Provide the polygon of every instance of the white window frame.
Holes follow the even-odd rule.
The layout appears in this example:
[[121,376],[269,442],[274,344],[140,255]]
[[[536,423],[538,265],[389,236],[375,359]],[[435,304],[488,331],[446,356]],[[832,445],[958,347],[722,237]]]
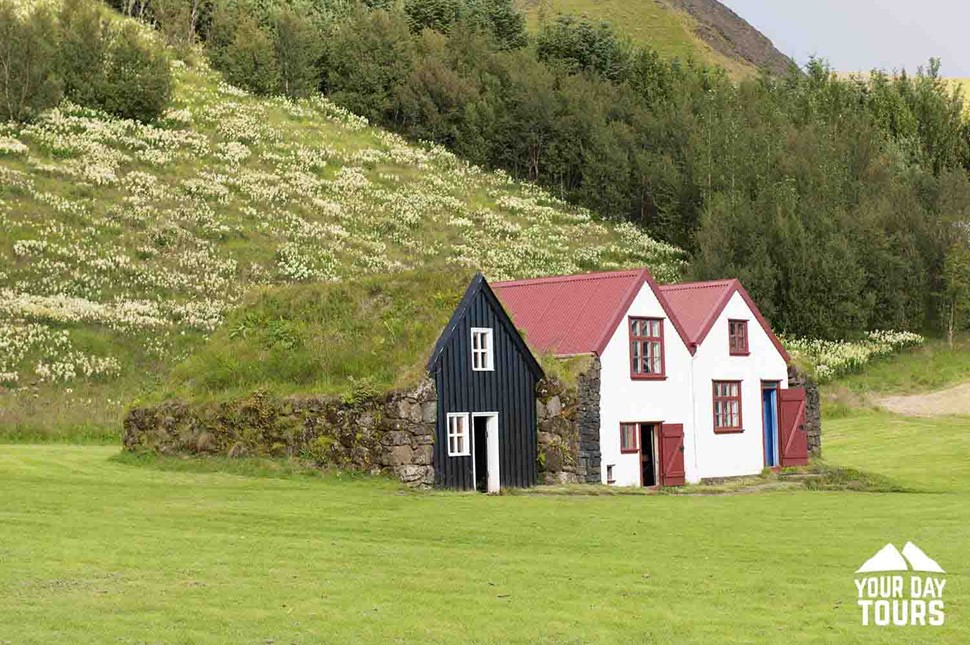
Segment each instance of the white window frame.
[[[447,413],[447,445],[449,457],[462,457],[471,455],[470,428],[470,413]],[[453,425],[453,419],[459,423]]]
[[[470,348],[471,346],[471,362],[473,371],[494,371],[494,334],[492,328],[473,327],[471,330]],[[484,338],[485,347],[476,347],[476,338]]]

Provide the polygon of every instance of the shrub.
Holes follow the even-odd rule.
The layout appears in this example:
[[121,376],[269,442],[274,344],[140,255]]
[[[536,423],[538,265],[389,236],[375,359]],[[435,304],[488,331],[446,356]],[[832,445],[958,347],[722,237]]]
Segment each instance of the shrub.
[[242,12],[235,17],[237,23],[233,37],[221,54],[221,62],[222,68],[229,82],[256,93],[265,94],[274,93],[278,87],[280,78],[275,49],[272,39],[250,14]]
[[275,52],[279,69],[279,90],[282,94],[292,97],[304,97],[316,91],[319,81],[318,72],[316,67],[318,56],[316,45],[320,38],[313,24],[303,15],[285,6],[280,12],[276,23]]
[[106,82],[105,69],[110,37],[109,26],[98,5],[88,0],[64,0],[58,15],[59,31],[58,67],[63,82],[64,94],[77,104],[85,106],[98,106],[102,105]]
[[4,0],[0,5],[0,68],[3,72],[0,76],[0,121],[23,121],[31,119],[40,112],[57,104],[61,97],[61,84],[56,76],[57,44],[54,18],[49,9],[42,5],[36,5],[27,15],[20,15],[14,3]]
[[169,59],[163,51],[154,47],[142,36],[140,28],[133,23],[125,23],[112,38],[107,59],[105,74],[106,81],[99,106],[108,112],[123,117],[147,122],[158,118],[164,110],[170,99],[172,91],[172,83]]

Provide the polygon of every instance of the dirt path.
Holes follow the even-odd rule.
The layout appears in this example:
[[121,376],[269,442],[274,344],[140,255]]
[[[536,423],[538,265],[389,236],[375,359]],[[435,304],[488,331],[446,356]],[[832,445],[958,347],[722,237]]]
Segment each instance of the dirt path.
[[911,416],[970,415],[970,382],[934,392],[901,396],[886,397],[878,400],[879,405],[895,413]]

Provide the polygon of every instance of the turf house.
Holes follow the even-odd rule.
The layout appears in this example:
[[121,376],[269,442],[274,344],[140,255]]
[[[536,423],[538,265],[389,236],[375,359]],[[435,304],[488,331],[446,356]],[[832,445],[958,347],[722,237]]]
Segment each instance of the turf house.
[[542,483],[594,483],[625,486],[667,486],[758,473],[762,468],[803,464],[807,458],[804,390],[789,386],[789,358],[750,297],[737,280],[659,286],[645,269],[494,283],[459,271],[407,272],[335,283],[263,288],[235,312],[204,348],[177,368],[171,380],[133,407],[126,420],[126,448],[171,453],[301,457],[321,466],[392,474],[410,484],[487,492]]

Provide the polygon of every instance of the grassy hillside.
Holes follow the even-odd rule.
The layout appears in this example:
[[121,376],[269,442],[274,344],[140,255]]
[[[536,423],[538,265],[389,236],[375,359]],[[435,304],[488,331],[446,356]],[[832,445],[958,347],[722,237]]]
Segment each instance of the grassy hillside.
[[413,146],[318,97],[300,102],[255,98],[227,85],[203,65],[177,64],[175,104],[155,126],[123,121],[66,104],[28,126],[0,125],[0,394],[0,433],[19,436],[67,431],[97,435],[117,423],[123,405],[148,383],[163,379],[171,365],[190,354],[250,288],[262,285],[324,281],[453,263],[496,279],[646,264],[663,280],[676,279],[683,261],[678,249],[656,242],[629,225],[597,221],[590,213],[564,204],[536,188],[472,167],[439,148]]
[[[735,42],[731,39],[748,40],[762,35],[749,26],[735,26],[727,35],[721,31],[725,27],[714,23],[724,20],[724,16],[713,16],[706,5],[715,3],[678,4],[675,0],[516,0],[516,5],[525,13],[531,30],[537,30],[542,20],[554,19],[558,14],[569,14],[609,23],[619,32],[636,43],[648,45],[665,57],[684,59],[690,58],[723,67],[736,79],[756,73],[756,66],[742,57],[742,52],[747,53],[747,43]],[[699,12],[700,19],[685,10],[689,5]],[[719,45],[718,49],[705,40],[705,36]],[[751,54],[762,54],[763,45]]]

